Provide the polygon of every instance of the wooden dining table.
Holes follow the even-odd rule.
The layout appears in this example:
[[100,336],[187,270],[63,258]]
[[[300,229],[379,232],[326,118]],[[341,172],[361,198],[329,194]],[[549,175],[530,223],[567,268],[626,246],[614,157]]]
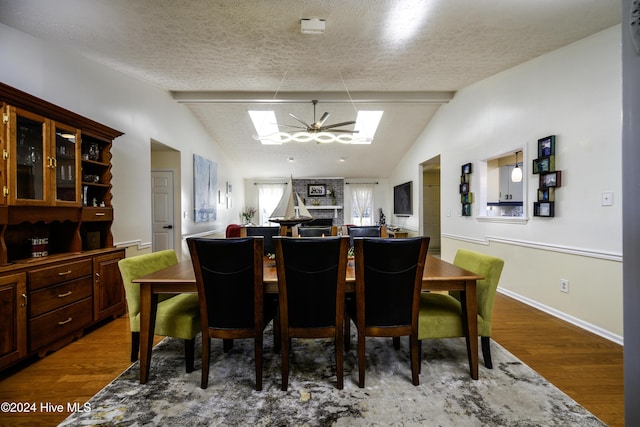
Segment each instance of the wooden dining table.
[[[132,281],[140,284],[140,383],[145,384],[148,379],[153,343],[158,298],[158,294],[197,293],[194,270],[191,261],[187,260]],[[428,255],[423,275],[422,291],[460,291],[463,313],[463,321],[471,378],[478,380],[477,298],[476,293],[476,281],[484,277],[470,272],[438,258]],[[265,257],[263,270],[264,290],[265,294],[278,294],[278,282],[275,261]],[[347,268],[346,284],[345,291],[350,294],[355,292],[355,275],[354,260],[349,260]]]

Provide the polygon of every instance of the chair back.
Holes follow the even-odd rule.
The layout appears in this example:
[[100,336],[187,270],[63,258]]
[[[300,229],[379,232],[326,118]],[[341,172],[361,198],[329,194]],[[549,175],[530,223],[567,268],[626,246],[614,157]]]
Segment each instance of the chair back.
[[225,236],[226,238],[235,237],[241,237],[241,226],[238,224],[229,224],[226,228]]
[[346,276],[347,254],[347,237],[333,237],[297,239],[277,236],[274,240],[279,285],[280,315],[286,317],[290,328],[310,328],[337,327],[338,317],[343,318],[344,304],[344,289]]
[[165,250],[137,256],[121,259],[118,264],[125,290],[127,304],[131,327],[132,332],[139,332],[139,323],[135,320],[140,312],[140,287],[138,283],[133,283],[133,280],[174,265],[178,263],[177,254],[171,249]]
[[[485,254],[465,249],[459,249],[456,254],[453,264],[464,269],[482,276],[485,278],[477,281],[477,296],[478,314],[482,317],[483,321],[482,325],[483,331],[479,330],[479,335],[484,336],[490,336],[491,332],[491,325],[496,292],[499,281],[504,264],[502,259]],[[451,294],[459,300],[459,293]]]
[[429,237],[417,237],[398,239],[372,238],[355,238],[356,293],[356,300],[365,302],[358,305],[360,311],[364,306],[364,322],[365,326],[391,327],[417,325],[417,320],[419,309],[419,295],[421,290],[423,273],[429,241]]
[[350,246],[354,248],[354,238],[359,237],[387,237],[386,232],[386,226],[347,226],[347,232],[349,236],[350,240]]
[[262,320],[262,310],[255,311],[255,307],[263,307],[263,238],[254,237],[221,239],[195,238],[187,239],[195,274],[200,304],[200,313],[203,324],[210,328],[227,329],[255,329]]
[[305,226],[315,227],[316,226],[332,226],[333,224],[333,219],[331,218],[314,218],[314,219],[304,225]]
[[274,254],[275,252],[272,239],[274,236],[278,236],[281,232],[280,227],[260,226],[251,226],[247,227],[243,227],[243,236],[241,237],[262,236],[264,239],[264,251],[263,255]]
[[337,227],[331,226],[313,226],[309,227],[297,227],[297,235],[301,237],[324,237],[333,236],[337,235]]

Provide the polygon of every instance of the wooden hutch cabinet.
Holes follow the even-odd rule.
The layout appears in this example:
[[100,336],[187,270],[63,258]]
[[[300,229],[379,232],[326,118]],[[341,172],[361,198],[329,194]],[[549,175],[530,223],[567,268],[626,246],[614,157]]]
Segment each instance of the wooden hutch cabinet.
[[117,264],[124,256],[124,249],[114,248],[111,230],[113,215],[111,189],[111,148],[113,140],[123,133],[13,88],[0,83],[0,104],[2,119],[0,126],[0,251],[0,370],[36,353],[41,357],[81,336],[86,328],[110,316],[121,316],[126,310],[124,291]]

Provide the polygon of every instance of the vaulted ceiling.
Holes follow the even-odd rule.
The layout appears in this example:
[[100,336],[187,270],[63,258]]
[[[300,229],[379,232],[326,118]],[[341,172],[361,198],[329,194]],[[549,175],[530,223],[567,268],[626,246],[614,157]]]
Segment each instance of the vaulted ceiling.
[[[620,23],[620,0],[324,0],[181,0],[0,0],[0,22],[74,51],[93,60],[168,91],[179,102],[186,104],[225,152],[241,166],[246,177],[300,176],[386,177],[440,107],[459,90],[475,82]],[[313,121],[312,99],[318,100],[317,113],[330,112],[328,123],[355,120],[356,110],[385,110],[372,145],[296,143],[261,145],[247,113],[251,109],[273,109],[280,124],[296,124],[289,113],[309,122]],[[300,32],[300,20],[306,18],[325,19],[324,35],[307,35]]]

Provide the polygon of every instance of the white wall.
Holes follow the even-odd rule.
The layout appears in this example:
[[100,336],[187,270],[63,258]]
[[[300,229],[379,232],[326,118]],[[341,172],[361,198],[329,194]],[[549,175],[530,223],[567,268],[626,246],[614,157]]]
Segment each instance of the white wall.
[[[469,247],[505,258],[505,267],[500,284],[503,291],[616,341],[621,341],[622,334],[621,117],[621,78],[620,27],[616,26],[583,40],[518,66],[459,91],[450,103],[442,107],[397,167],[390,181],[391,186],[411,179],[421,183],[421,163],[437,155],[441,155],[442,257],[451,260],[459,247]],[[528,180],[526,205],[529,211],[529,219],[520,224],[478,221],[479,204],[474,202],[472,217],[459,217],[460,199],[458,190],[461,165],[472,161],[475,172],[480,161],[525,144],[525,170]],[[556,216],[552,218],[532,217],[532,206],[537,196],[537,176],[530,173],[532,159],[537,158],[537,139],[556,134],[556,170],[562,170],[562,187],[556,190]],[[601,207],[601,194],[604,190],[614,192],[614,206]],[[481,181],[477,172],[471,175],[471,191],[478,195]],[[560,278],[570,280],[570,291],[567,295],[559,291]],[[417,227],[422,223],[421,212],[408,220]]]
[[[207,133],[186,106],[176,103],[167,92],[101,66],[78,55],[0,24],[0,81],[89,118],[124,132],[123,136],[116,139],[112,151],[114,223],[112,228],[115,244],[131,247],[131,252],[150,251],[151,238],[150,161],[150,141],[154,139],[181,152],[181,196],[179,212],[187,212],[188,218],[182,218],[182,236],[222,230],[231,218],[238,219],[238,210],[244,197],[244,184],[242,178],[235,173],[233,165]],[[193,219],[193,153],[218,163],[218,188],[223,190],[226,181],[233,183],[235,203],[231,211],[219,205],[217,221],[194,224]]]

